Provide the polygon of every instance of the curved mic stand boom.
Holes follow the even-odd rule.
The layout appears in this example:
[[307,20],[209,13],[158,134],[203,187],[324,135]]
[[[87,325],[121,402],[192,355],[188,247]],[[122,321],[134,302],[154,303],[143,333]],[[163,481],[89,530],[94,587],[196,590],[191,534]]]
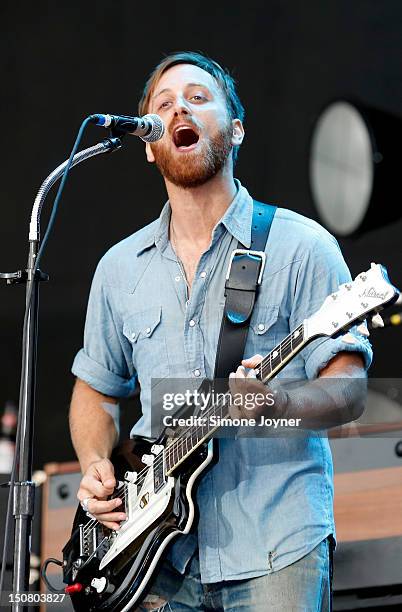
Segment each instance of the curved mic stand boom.
[[[11,482],[10,494],[13,498],[13,512],[15,523],[13,577],[13,593],[26,593],[29,588],[29,563],[31,526],[34,509],[34,484],[32,480],[33,428],[36,381],[39,282],[48,280],[48,275],[37,269],[36,261],[40,239],[40,215],[46,196],[53,185],[63,174],[68,163],[68,159],[53,171],[42,184],[35,199],[32,211],[29,232],[29,251],[27,268],[13,273],[0,273],[0,277],[6,280],[7,284],[26,283],[26,308],[22,349],[22,366],[20,390],[16,454]],[[74,155],[70,168],[93,156],[121,148],[121,139],[111,137]],[[27,604],[18,602],[12,604],[12,610],[21,611],[26,609]]]

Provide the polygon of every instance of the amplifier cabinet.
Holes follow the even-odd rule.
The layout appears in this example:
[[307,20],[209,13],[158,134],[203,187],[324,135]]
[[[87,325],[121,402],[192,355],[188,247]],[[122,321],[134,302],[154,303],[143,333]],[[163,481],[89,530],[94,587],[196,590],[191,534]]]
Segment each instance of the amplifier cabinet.
[[335,491],[334,504],[337,545],[334,558],[334,610],[362,609],[371,607],[402,606],[402,458],[400,454],[402,446],[402,430],[395,427],[390,431],[373,432],[368,429],[359,432],[365,437],[332,438],[330,442],[334,461],[334,481]]
[[[62,560],[62,549],[70,537],[72,524],[78,503],[76,496],[81,478],[79,462],[68,462],[66,463],[50,463],[45,465],[46,480],[43,486],[41,558],[42,562],[50,557]],[[41,611],[52,612],[58,612],[73,611],[70,599],[67,595],[62,603],[46,604],[41,607]],[[47,575],[52,585],[58,588],[65,588],[61,577],[62,569],[51,563],[48,567]],[[42,583],[42,590],[47,589]]]

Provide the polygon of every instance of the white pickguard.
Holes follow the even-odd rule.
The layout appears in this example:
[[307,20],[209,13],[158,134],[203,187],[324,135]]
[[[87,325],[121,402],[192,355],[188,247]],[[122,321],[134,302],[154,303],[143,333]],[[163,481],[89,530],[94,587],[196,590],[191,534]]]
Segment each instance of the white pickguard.
[[196,479],[213,459],[213,442],[211,439],[208,443],[208,453],[206,458],[192,475],[189,480],[186,487],[186,496],[189,502],[189,516],[185,528],[180,532],[177,531],[169,534],[165,539],[158,551],[155,555],[145,576],[139,587],[131,599],[121,611],[122,612],[128,612],[138,600],[147,584],[164,550],[172,539],[179,533],[188,534],[194,521],[195,509],[194,503],[191,496],[192,488]]
[[154,479],[152,466],[147,471],[141,487],[137,492],[137,483],[127,483],[126,513],[128,517],[117,532],[110,548],[101,561],[99,568],[101,570],[117,556],[134,540],[150,526],[164,511],[168,505],[174,485],[174,477],[168,477],[166,483],[158,493],[154,493]]

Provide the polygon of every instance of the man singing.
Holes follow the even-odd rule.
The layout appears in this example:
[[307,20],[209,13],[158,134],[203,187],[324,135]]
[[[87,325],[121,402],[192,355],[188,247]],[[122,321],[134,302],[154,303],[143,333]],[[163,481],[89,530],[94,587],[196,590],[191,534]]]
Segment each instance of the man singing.
[[[77,354],[72,370],[77,377],[70,412],[71,435],[83,473],[78,498],[99,521],[115,531],[126,517],[119,509],[120,500],[106,500],[116,486],[110,455],[118,437],[118,398],[129,395],[138,381],[141,388],[142,416],[131,433],[150,437],[151,379],[177,378],[212,379],[224,302],[225,278],[231,253],[240,243],[249,249],[253,201],[246,188],[233,176],[233,167],[244,136],[244,111],[231,76],[215,62],[198,52],[174,53],[161,61],[147,81],[139,107],[140,114],[158,113],[167,127],[161,141],[146,145],[147,161],[156,164],[165,182],[168,198],[159,218],[110,249],[97,266],[89,300],[83,349]],[[219,461],[202,477],[196,494],[200,518],[194,531],[175,540],[139,609],[245,611],[330,610],[330,544],[334,533],[331,453],[326,436],[313,436],[219,439]],[[291,211],[278,208],[266,246],[267,264],[251,319],[243,361],[230,380],[232,390],[256,386],[252,368],[290,332],[320,307],[325,297],[351,278],[335,239],[317,223]],[[297,380],[350,379],[363,378],[372,358],[369,342],[355,331],[353,337],[315,340],[287,365],[283,376]],[[279,408],[302,417],[330,417],[335,422],[346,405],[353,419],[361,413],[361,399],[338,384],[328,395],[318,387],[314,393],[278,393]]]

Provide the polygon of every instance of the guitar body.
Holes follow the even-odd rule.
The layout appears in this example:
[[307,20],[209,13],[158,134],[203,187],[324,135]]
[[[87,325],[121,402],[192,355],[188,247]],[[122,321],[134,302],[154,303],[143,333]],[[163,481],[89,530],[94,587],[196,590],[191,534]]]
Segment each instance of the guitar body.
[[[64,582],[68,584],[73,607],[78,612],[97,610],[118,612],[131,609],[145,594],[146,588],[167,546],[176,535],[188,533],[195,520],[195,505],[193,499],[197,479],[213,459],[213,441],[203,443],[167,477],[162,474],[164,466],[158,455],[162,458],[166,442],[163,438],[153,443],[138,437],[130,440],[115,449],[111,459],[115,468],[116,480],[124,483],[123,488],[113,496],[123,498],[127,518],[118,532],[112,532],[87,516],[80,505],[75,516],[71,538],[63,550],[64,567],[63,565]],[[155,456],[154,465],[146,465],[142,459]],[[159,453],[155,455],[155,444]]]

